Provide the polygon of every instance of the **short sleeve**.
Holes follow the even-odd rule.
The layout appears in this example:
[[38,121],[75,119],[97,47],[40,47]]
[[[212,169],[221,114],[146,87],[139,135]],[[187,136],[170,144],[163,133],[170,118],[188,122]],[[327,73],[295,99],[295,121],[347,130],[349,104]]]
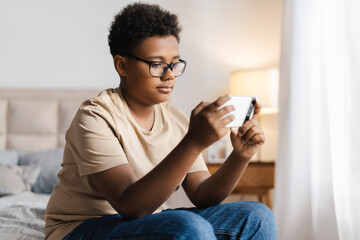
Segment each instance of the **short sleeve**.
[[74,119],[66,135],[66,139],[76,163],[81,177],[83,176],[103,171],[119,165],[126,164],[129,162],[128,161],[122,147],[116,134],[116,126],[111,113],[99,103],[87,101],[81,106]]
[[188,172],[188,173],[202,171],[208,171],[208,169],[204,160],[201,154],[200,154],[198,158],[195,161]]

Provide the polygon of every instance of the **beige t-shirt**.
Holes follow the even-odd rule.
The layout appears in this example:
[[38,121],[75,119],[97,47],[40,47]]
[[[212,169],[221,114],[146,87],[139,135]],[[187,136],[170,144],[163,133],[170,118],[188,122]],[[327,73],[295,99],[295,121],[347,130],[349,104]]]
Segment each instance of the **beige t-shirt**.
[[[107,201],[100,194],[90,179],[89,175],[123,164],[129,164],[137,177],[139,179],[150,171],[170,153],[185,135],[188,128],[188,119],[183,113],[168,103],[162,103],[154,106],[154,123],[151,131],[142,128],[134,119],[126,103],[122,97],[120,88],[104,90],[95,98],[84,102],[75,116],[66,134],[66,142],[62,169],[58,175],[60,181],[55,187],[48,204],[45,215],[46,224],[45,229],[46,239],[60,239],[64,237],[85,220],[117,213]],[[203,171],[208,170],[200,154],[188,172]],[[166,207],[162,206],[156,211],[160,211]]]

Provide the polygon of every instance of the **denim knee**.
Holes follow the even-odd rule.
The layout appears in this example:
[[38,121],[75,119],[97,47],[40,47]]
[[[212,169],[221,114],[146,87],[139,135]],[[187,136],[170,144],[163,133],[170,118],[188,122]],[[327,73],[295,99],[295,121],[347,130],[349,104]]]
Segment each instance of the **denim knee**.
[[277,239],[277,234],[276,221],[273,212],[265,205],[261,203],[257,202],[252,202],[248,201],[250,202],[246,202],[247,207],[245,212],[247,221],[246,227],[249,227],[248,231],[252,231],[253,239]]
[[182,210],[171,210],[166,212],[171,215],[168,220],[170,224],[176,228],[175,235],[173,239],[180,240],[207,239],[211,240],[212,239],[216,239],[212,225],[205,219],[197,214],[188,211]]

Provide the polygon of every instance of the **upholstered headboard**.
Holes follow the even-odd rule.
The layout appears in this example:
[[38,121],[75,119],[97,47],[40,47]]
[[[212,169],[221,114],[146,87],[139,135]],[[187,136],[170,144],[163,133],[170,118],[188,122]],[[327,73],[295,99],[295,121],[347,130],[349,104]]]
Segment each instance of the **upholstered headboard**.
[[0,89],[0,150],[5,149],[15,149],[24,152],[39,151],[63,146],[65,142],[64,136],[78,108],[84,100],[97,96],[100,90],[38,90]]

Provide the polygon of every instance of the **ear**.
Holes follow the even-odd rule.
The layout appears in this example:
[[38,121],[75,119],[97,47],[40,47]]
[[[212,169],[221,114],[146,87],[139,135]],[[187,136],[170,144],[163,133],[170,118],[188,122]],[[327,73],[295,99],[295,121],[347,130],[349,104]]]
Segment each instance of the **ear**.
[[125,76],[127,75],[126,72],[126,60],[123,56],[117,55],[115,55],[114,60],[113,58],[115,68],[119,75],[121,76]]

